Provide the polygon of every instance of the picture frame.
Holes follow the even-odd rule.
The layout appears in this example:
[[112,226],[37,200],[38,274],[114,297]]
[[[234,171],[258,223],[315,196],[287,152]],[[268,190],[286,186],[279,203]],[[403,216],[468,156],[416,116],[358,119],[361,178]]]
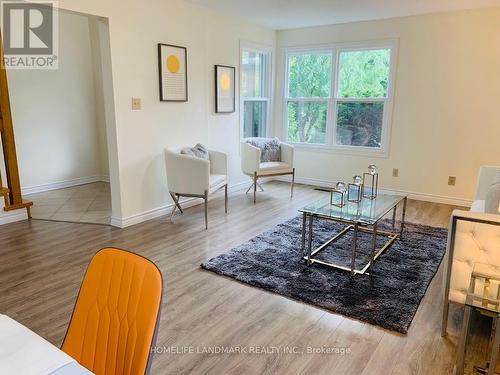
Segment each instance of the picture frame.
[[214,69],[215,89],[215,113],[235,113],[235,80],[236,76],[235,71],[235,67],[224,65],[215,65]]
[[158,43],[158,57],[159,79],[159,87],[160,101],[165,102],[188,102],[188,82],[187,59],[187,48],[185,47],[168,44]]

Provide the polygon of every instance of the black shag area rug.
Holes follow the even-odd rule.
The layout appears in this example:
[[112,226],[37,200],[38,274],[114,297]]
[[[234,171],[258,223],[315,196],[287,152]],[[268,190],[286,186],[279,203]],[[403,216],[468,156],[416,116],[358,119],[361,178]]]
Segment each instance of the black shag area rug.
[[[406,334],[421,301],[439,266],[445,252],[447,233],[446,228],[438,228],[410,223],[406,223],[403,238],[399,239],[376,260],[370,276],[358,275],[351,277],[349,273],[315,264],[308,267],[301,257],[301,238],[302,216],[297,216],[246,242],[233,249],[202,264],[202,268],[284,296],[394,331]],[[318,259],[327,260],[334,263],[350,266],[352,231],[348,232],[337,242],[329,246]],[[314,227],[313,248],[317,247],[342,229],[345,225],[323,220],[315,220]],[[356,263],[358,269],[369,260],[371,248],[371,234],[362,233],[358,234],[358,255]],[[379,226],[379,230],[388,229],[389,221],[385,219]],[[386,237],[378,236],[378,249],[385,242]]]

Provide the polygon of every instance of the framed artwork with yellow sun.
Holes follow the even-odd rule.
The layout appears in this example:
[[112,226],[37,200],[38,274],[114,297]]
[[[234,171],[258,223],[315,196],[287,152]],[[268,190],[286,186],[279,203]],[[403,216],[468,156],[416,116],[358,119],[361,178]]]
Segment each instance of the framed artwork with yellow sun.
[[215,65],[215,113],[230,113],[235,112],[235,67],[220,65]]
[[158,43],[159,69],[159,77],[160,99],[162,101],[169,101],[184,102],[188,101],[187,74],[187,49],[184,47]]

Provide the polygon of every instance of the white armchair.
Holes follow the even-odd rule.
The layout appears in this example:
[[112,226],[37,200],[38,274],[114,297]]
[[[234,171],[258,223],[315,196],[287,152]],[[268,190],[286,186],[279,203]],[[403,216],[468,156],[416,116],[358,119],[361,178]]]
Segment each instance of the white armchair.
[[268,177],[288,175],[292,175],[291,188],[291,195],[293,198],[294,183],[295,179],[294,156],[294,146],[281,142],[280,143],[280,161],[262,161],[262,151],[261,149],[246,142],[241,143],[241,165],[243,173],[251,177],[252,179],[252,184],[247,191],[248,192],[253,186],[253,196],[254,204],[256,201],[256,192],[258,187],[263,191],[262,186],[258,183],[258,179],[264,177]]
[[464,304],[473,269],[475,263],[485,263],[500,269],[500,214],[485,213],[485,201],[488,188],[496,181],[500,179],[500,167],[481,167],[478,179],[474,200],[470,211],[454,210],[450,221],[444,275],[444,292],[442,330],[443,337],[447,334],[447,327],[449,307],[449,303]]
[[183,211],[179,202],[179,197],[194,197],[204,199],[205,209],[205,219],[206,229],[208,229],[208,196],[214,193],[224,187],[225,191],[225,211],[227,214],[228,192],[228,188],[227,169],[228,171],[227,156],[225,153],[209,150],[209,160],[195,157],[188,155],[180,154],[180,149],[173,148],[165,149],[165,160],[167,175],[167,183],[170,194],[174,202],[174,206],[171,215],[172,219],[177,207],[182,215]]

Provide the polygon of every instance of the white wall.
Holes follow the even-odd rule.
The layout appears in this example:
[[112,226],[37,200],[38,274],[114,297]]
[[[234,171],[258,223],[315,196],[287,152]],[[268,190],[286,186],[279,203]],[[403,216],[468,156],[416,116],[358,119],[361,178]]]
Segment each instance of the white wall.
[[44,70],[8,70],[9,87],[21,183],[24,191],[50,184],[97,176],[109,176],[104,119],[102,105],[97,102],[95,79],[93,71],[95,63],[91,47],[88,17],[61,12],[59,16],[60,31],[59,36],[59,69],[54,71]]
[[[208,46],[220,44],[220,48],[208,48],[207,57],[208,78],[207,82],[208,100],[208,127],[209,145],[215,149],[223,151],[230,155],[230,184],[234,186],[241,183],[251,183],[249,177],[244,175],[241,170],[240,153],[240,124],[239,120],[240,112],[239,81],[240,73],[239,69],[240,61],[239,51],[241,42],[251,42],[266,46],[274,46],[274,34],[269,30],[250,27],[243,28],[240,20],[227,18],[217,14],[213,13],[207,19],[206,41]],[[214,68],[215,64],[233,66],[237,67],[236,72],[236,84],[235,113],[229,114],[225,113],[215,113]],[[239,29],[239,32],[234,32]]]
[[[103,57],[101,51],[101,44],[100,27],[102,27],[102,22],[96,17],[87,17],[89,25],[89,32],[91,52],[93,77],[95,98],[94,97],[95,109],[95,121],[97,141],[97,146],[99,153],[99,164],[100,174],[103,176],[109,176],[109,163],[106,128],[105,103],[103,77]],[[108,33],[107,26],[106,24],[104,32]],[[109,49],[109,46],[104,47]]]
[[[112,183],[120,187],[118,204],[113,203],[113,222],[117,225],[127,225],[133,222],[137,216],[149,211],[160,213],[171,201],[168,195],[163,155],[163,149],[167,146],[205,143],[212,147],[228,151],[231,165],[230,184],[234,185],[244,180],[239,171],[238,134],[238,113],[227,115],[213,113],[213,64],[218,63],[238,66],[240,39],[271,45],[275,44],[275,32],[213,13],[207,9],[178,0],[156,0],[145,3],[131,0],[89,1],[63,0],[58,3],[63,8],[110,18],[109,23],[116,124],[116,154],[110,151],[110,165],[116,164],[119,170],[114,180],[111,172]],[[157,46],[159,42],[185,46],[188,50],[188,77],[189,101],[185,103],[159,102],[158,90]],[[142,98],[142,111],[131,111],[131,97]]]
[[[281,135],[283,121],[282,110],[284,67],[282,52],[283,47],[314,44],[360,41],[394,38],[399,38],[399,50],[390,154],[389,158],[376,158],[296,150],[297,173],[299,178],[326,181],[349,180],[354,174],[364,171],[369,164],[374,163],[381,168],[381,185],[386,188],[418,193],[429,199],[451,196],[452,201],[463,202],[472,199],[479,165],[500,165],[500,73],[500,50],[497,45],[500,38],[500,8],[437,14],[282,31],[277,32],[277,85],[275,99],[275,132]],[[457,176],[456,187],[447,186],[448,175]],[[400,178],[392,178],[392,168],[400,168]]]
[[[204,8],[178,0],[151,0],[146,3],[134,1],[62,0],[58,3],[62,8],[109,18],[114,105],[106,110],[106,117],[117,121],[107,121],[110,149],[111,180],[118,192],[114,195],[113,208],[114,224],[127,225],[143,219],[144,213],[159,214],[171,203],[167,193],[163,154],[163,147],[201,142],[228,152],[230,159],[230,184],[234,185],[246,181],[239,171],[238,132],[238,114],[213,114],[213,64],[239,65],[239,39],[274,46],[277,32],[214,13]],[[357,41],[397,37],[400,42],[392,143],[390,158],[374,160],[382,168],[382,183],[385,187],[467,199],[472,193],[478,165],[500,163],[495,143],[499,136],[497,100],[500,88],[498,70],[500,55],[495,43],[500,38],[498,25],[500,10],[490,10],[462,12],[278,32],[279,46],[344,41]],[[159,102],[158,93],[157,45],[159,41],[188,47],[189,102],[185,103]],[[374,159],[315,152],[297,151],[298,176],[324,180],[347,178],[366,167]],[[281,128],[281,101],[275,100],[275,126]],[[142,97],[142,111],[131,111],[131,97]],[[276,76],[278,81],[276,99],[280,99],[283,72],[279,69]],[[448,174],[457,176],[457,186],[453,188],[446,186]],[[401,176],[398,180],[389,176],[392,167],[399,167]]]

